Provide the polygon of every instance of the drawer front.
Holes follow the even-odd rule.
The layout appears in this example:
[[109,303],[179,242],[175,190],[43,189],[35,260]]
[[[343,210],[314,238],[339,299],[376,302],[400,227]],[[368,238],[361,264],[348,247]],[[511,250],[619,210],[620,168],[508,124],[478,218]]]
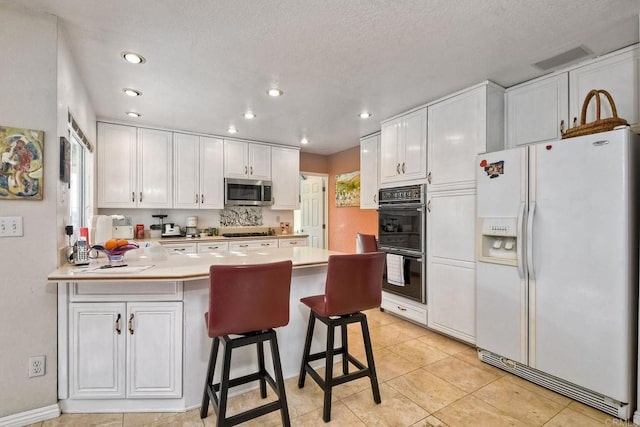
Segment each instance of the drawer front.
[[198,253],[218,252],[225,251],[229,250],[229,242],[209,242],[207,243],[203,242],[197,244],[197,249]]
[[161,243],[162,247],[166,249],[170,253],[174,252],[175,253],[193,253],[193,254],[197,253],[197,245],[194,241],[194,243],[179,243],[163,244]]
[[279,247],[300,247],[307,246],[307,238],[288,238],[284,239],[280,238],[278,242]]
[[159,281],[143,282],[126,282],[122,281],[106,282],[73,282],[69,283],[69,293],[71,302],[83,302],[106,301],[120,302],[133,301],[178,301],[182,300],[183,294],[183,284],[179,281],[164,282]]
[[237,250],[258,249],[270,247],[278,247],[278,240],[259,240],[257,241],[237,241],[229,243],[229,250]]
[[382,301],[381,306],[384,310],[426,326],[427,324],[427,310],[426,306],[418,306],[407,302],[400,298],[393,296],[383,291],[382,296]]

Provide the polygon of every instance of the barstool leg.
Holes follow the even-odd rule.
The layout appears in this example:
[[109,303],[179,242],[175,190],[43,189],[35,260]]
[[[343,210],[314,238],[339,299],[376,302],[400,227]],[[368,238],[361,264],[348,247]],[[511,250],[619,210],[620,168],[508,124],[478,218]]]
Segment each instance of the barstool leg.
[[308,358],[310,353],[310,349],[313,335],[315,320],[315,315],[312,309],[310,312],[308,327],[304,347],[302,360],[300,373],[298,383],[298,388],[303,388],[304,386],[306,374],[306,366],[308,362]]
[[272,329],[271,336],[269,339],[270,343],[274,367],[274,371],[279,398],[281,406],[280,410],[281,414],[282,423],[284,427],[290,427],[290,421],[285,389],[285,385],[283,376],[276,333]]
[[267,397],[266,383],[265,376],[266,373],[264,357],[264,351],[263,342],[256,343],[257,347],[258,360],[260,379],[259,378],[260,395],[263,399]]
[[342,323],[341,328],[341,332],[342,346],[344,350],[342,357],[343,370],[343,374],[346,375],[349,373],[348,350],[347,326],[347,325]]
[[233,347],[231,340],[225,339],[225,349],[223,359],[223,367],[220,386],[220,393],[219,406],[217,416],[217,425],[221,426],[226,424],[226,418],[227,402],[230,379],[230,371],[232,347]]
[[209,396],[209,389],[212,385],[217,357],[219,346],[219,338],[215,337],[213,340],[208,364],[207,375],[204,390],[202,403],[200,413],[201,418],[206,418],[208,414],[208,408],[210,399]]
[[330,421],[332,391],[333,381],[333,365],[334,343],[334,338],[335,326],[328,324],[327,333],[327,342],[325,368],[324,395],[323,415],[323,419],[326,423]]
[[368,367],[370,371],[370,377],[371,385],[373,393],[374,401],[377,404],[381,403],[381,399],[375,367],[371,343],[366,315],[363,314],[361,320],[360,320],[362,331]]

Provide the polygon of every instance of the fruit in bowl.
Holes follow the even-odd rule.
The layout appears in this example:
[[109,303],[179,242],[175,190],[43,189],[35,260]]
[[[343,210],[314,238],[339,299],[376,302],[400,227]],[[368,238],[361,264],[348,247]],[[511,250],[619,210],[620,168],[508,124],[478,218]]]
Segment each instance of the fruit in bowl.
[[111,239],[100,245],[95,245],[91,248],[100,252],[104,252],[107,256],[110,263],[119,262],[123,262],[124,254],[128,251],[134,249],[138,249],[139,247],[136,243],[132,243],[125,239]]

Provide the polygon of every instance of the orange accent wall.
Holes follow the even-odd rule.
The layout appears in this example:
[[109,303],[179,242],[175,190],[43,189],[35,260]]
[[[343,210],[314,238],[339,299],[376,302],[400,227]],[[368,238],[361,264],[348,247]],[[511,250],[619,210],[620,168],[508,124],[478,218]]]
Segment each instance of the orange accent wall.
[[324,173],[328,174],[328,249],[346,253],[355,253],[355,237],[358,232],[377,235],[377,211],[368,209],[362,210],[358,207],[336,207],[335,200],[335,179],[336,175],[360,170],[360,154],[359,146],[327,156],[305,153],[301,153],[300,160],[300,172]]

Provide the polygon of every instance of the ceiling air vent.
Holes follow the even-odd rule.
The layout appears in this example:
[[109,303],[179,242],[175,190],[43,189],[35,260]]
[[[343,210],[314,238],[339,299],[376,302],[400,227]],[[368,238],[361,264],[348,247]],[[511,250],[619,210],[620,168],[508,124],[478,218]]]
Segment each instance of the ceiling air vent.
[[535,66],[542,70],[550,70],[555,69],[561,66],[564,66],[582,59],[592,55],[592,53],[589,49],[584,46],[580,46],[575,48],[559,54],[555,56],[533,64]]

